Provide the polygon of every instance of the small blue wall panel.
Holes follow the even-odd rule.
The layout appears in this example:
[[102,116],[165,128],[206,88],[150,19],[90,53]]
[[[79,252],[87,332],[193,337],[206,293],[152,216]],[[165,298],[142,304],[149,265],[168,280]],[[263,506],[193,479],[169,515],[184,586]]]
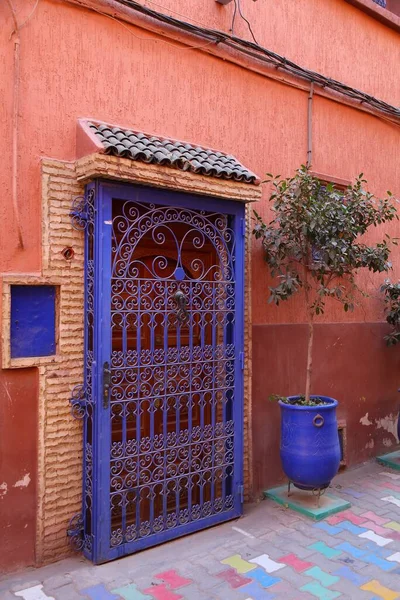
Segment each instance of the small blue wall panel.
[[12,285],[11,290],[11,358],[37,357],[53,355],[56,351],[56,335],[55,328],[56,318],[55,307],[56,291],[55,286],[43,285]]

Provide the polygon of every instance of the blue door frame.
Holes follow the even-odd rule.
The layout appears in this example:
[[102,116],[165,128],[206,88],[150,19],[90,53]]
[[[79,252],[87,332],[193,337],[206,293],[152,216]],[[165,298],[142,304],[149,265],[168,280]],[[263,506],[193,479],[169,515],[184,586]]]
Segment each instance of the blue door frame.
[[[244,206],[240,203],[138,186],[98,181],[86,186],[85,318],[85,386],[83,509],[83,547],[85,555],[96,563],[108,561],[239,516],[242,512],[243,490],[243,422]],[[201,251],[208,246],[219,261],[206,272]],[[152,234],[156,253],[150,259],[137,249],[141,243],[148,245]],[[168,235],[176,246],[178,258],[162,255]],[[190,275],[182,257],[188,245],[192,244],[190,259],[194,270]],[[187,402],[187,429],[180,431],[181,403]],[[196,369],[204,369],[198,393],[192,388]],[[177,431],[167,434],[168,414],[176,415]],[[189,391],[181,396],[165,390],[175,386]],[[150,335],[146,349],[142,339],[145,326]],[[130,426],[137,432],[136,438],[127,440]],[[168,413],[171,397],[178,413]],[[148,421],[148,436],[141,432],[146,417]],[[178,370],[170,364],[171,356],[177,357]],[[187,435],[189,442],[179,444],[177,439]],[[180,459],[170,459],[171,452],[180,453]],[[154,365],[157,360],[163,363],[163,372]],[[175,334],[173,348],[167,338]],[[156,386],[161,371],[164,382]],[[196,318],[195,304],[201,306]],[[144,298],[150,288],[149,302]],[[160,348],[156,349],[154,339],[158,340]],[[194,408],[194,396],[200,400]],[[206,397],[212,408],[206,408]],[[194,412],[199,415],[195,425]]]

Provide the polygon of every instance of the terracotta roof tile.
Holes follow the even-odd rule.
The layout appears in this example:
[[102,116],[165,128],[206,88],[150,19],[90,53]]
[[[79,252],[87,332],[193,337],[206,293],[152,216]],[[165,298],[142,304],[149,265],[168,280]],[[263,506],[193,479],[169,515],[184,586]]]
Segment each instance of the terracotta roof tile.
[[212,177],[235,180],[253,184],[259,183],[258,177],[239,162],[234,156],[182,142],[162,138],[107,125],[88,122],[87,124],[98,138],[105,149],[105,153],[132,159],[133,160],[169,166]]

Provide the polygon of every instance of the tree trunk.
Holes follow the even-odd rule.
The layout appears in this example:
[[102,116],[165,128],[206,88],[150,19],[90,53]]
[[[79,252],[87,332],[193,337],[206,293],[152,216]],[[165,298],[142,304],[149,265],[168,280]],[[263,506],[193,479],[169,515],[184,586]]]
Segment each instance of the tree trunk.
[[[304,264],[304,284],[306,307],[308,318],[308,335],[307,356],[306,379],[306,383],[305,398],[308,403],[310,399],[310,392],[312,380],[312,358],[313,348],[314,326],[314,314],[312,306],[312,301],[310,296],[308,264]],[[306,245],[305,256],[310,257],[311,249]]]
[[309,312],[308,335],[307,359],[306,380],[306,387],[305,396],[307,403],[310,399],[310,393],[312,377],[312,370],[313,362],[312,358],[313,348],[314,326],[313,312]]

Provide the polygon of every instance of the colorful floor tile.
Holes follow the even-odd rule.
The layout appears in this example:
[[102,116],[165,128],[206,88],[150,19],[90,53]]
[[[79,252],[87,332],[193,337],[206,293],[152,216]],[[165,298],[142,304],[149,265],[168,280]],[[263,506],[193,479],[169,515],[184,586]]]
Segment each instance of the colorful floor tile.
[[25,600],[55,600],[54,597],[46,595],[43,590],[43,585],[37,585],[15,592],[15,596],[22,598]]
[[120,597],[124,600],[152,600],[152,596],[144,594],[138,589],[136,584],[130,584],[130,585],[119,588],[112,590],[112,593]]
[[338,556],[342,553],[341,551],[330,547],[325,544],[325,542],[316,542],[307,547],[310,549],[322,554],[328,558],[334,558]]
[[220,562],[223,564],[228,565],[234,569],[240,574],[244,574],[256,568],[256,565],[242,559],[240,555],[236,554],[225,559]]
[[365,584],[360,587],[361,590],[368,591],[377,595],[384,600],[395,600],[400,597],[400,592],[397,592],[382,585],[376,580],[372,580],[366,584]]
[[228,583],[231,588],[234,589],[241,587],[252,582],[252,581],[249,577],[245,577],[238,573],[237,573],[235,569],[226,569],[215,576],[223,580]]
[[169,570],[155,575],[155,578],[163,581],[169,588],[174,590],[191,584],[193,580],[185,578],[180,575],[174,570]]
[[387,496],[380,499],[384,502],[387,502],[391,504],[393,504],[398,507],[400,507],[400,499],[395,497],[396,496],[390,495],[392,496]]
[[272,560],[267,554],[261,554],[248,562],[258,565],[264,569],[268,573],[272,573],[281,569],[287,566],[283,563],[280,563]]
[[372,531],[365,531],[360,534],[357,535],[361,538],[369,539],[370,540],[379,546],[385,546],[391,543],[393,540],[376,534]]
[[278,559],[280,563],[284,563],[295,570],[296,572],[300,573],[314,566],[314,564],[308,561],[304,561],[299,558],[294,554],[290,554],[282,557]]
[[156,600],[182,600],[183,596],[171,590],[164,584],[160,585],[153,586],[144,590],[145,594],[149,595]]
[[300,590],[307,592],[320,600],[333,600],[341,596],[341,592],[336,592],[325,588],[321,584],[316,582],[312,582],[305,585],[300,588]]
[[92,600],[119,600],[118,596],[108,591],[103,584],[97,584],[99,585],[92,586],[82,590],[82,593]]

